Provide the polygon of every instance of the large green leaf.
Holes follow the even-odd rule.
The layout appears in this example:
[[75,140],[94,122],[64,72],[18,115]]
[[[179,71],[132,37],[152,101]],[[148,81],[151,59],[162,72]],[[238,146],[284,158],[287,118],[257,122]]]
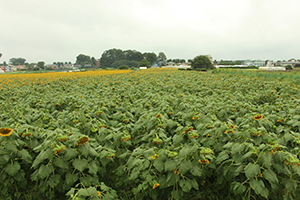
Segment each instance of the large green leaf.
[[260,168],[258,164],[248,163],[248,164],[245,168],[245,174],[247,178],[252,178],[257,175],[259,174],[260,170]]
[[239,182],[234,181],[232,184],[233,190],[235,194],[241,194],[246,190],[246,186]]
[[61,175],[57,174],[54,175],[47,181],[49,185],[53,188],[59,184],[61,180]]
[[43,179],[49,176],[53,171],[54,170],[54,166],[52,165],[41,165],[39,169],[38,173],[41,179]]
[[191,185],[190,179],[183,179],[179,181],[179,184],[183,191],[188,193],[191,189],[192,187],[192,183]]
[[23,149],[20,151],[19,152],[19,153],[22,159],[29,163],[33,162],[32,161],[32,157],[28,152],[27,150]]
[[257,194],[261,194],[261,193],[265,187],[265,186],[262,180],[251,179],[249,183],[251,187],[255,192]]
[[72,185],[74,183],[78,180],[78,174],[73,174],[69,172],[66,174],[66,182],[68,185]]
[[5,168],[6,173],[12,176],[13,176],[18,173],[19,169],[20,171],[21,165],[20,166],[19,162],[15,161],[15,162],[11,164],[7,164]]
[[185,160],[181,161],[181,162],[179,166],[179,172],[182,174],[184,174],[190,170],[192,166],[192,164],[190,160]]
[[263,171],[263,173],[262,173],[264,178],[268,180],[269,182],[274,183],[278,183],[279,181],[276,174],[270,169]]
[[98,170],[98,166],[95,161],[90,163],[89,163],[88,167],[89,171],[89,173],[93,174],[97,174]]
[[159,172],[162,172],[164,168],[164,162],[160,159],[155,159],[153,165]]
[[58,158],[54,158],[53,161],[54,165],[58,166],[59,167],[64,169],[68,169],[69,167],[68,162],[66,161],[61,157],[56,157]]
[[16,145],[11,143],[12,142],[7,142],[9,143],[5,143],[5,148],[8,150],[14,152],[12,153],[17,153],[18,150],[17,149]]
[[165,171],[171,171],[175,169],[177,165],[176,161],[175,161],[171,159],[169,160],[167,160],[164,165],[165,167]]
[[76,169],[82,172],[86,169],[88,165],[88,161],[85,159],[74,159],[74,161],[72,163],[75,168]]
[[215,161],[216,164],[219,164],[223,161],[229,158],[229,156],[227,152],[226,151],[222,151],[218,156]]

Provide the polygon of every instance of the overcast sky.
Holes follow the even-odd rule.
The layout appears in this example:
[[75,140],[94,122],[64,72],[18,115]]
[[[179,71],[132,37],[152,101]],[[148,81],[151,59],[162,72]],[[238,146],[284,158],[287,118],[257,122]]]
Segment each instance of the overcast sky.
[[4,61],[8,62],[11,57],[21,57],[26,59],[29,63],[41,61],[48,63],[57,62],[75,62],[77,54],[85,54],[98,59],[105,50],[113,48],[118,48],[123,50],[132,49],[142,52],[164,52],[168,58],[176,58],[191,59],[198,55],[209,54],[216,60],[258,59],[287,60],[291,58],[300,59],[300,0],[182,0],[50,0],[0,0],[1,7],[0,12],[0,53],[4,54],[0,60],[0,64]]

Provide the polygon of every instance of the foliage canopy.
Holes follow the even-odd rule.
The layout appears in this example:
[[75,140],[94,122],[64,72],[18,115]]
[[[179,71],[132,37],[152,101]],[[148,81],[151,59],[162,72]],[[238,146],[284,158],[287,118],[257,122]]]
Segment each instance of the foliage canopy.
[[191,67],[194,68],[199,68],[214,69],[214,66],[213,65],[207,56],[203,55],[199,55],[201,56],[196,56],[191,62]]

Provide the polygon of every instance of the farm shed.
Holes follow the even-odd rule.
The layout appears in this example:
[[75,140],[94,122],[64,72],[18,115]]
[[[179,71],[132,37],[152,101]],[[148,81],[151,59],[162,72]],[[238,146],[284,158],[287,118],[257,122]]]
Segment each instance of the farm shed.
[[287,69],[284,67],[259,67],[259,70],[276,71],[284,71]]

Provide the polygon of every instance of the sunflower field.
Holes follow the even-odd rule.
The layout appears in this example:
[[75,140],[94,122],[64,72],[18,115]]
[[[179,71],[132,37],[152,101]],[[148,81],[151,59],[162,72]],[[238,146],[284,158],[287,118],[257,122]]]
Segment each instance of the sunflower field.
[[289,80],[273,76],[246,75],[239,73],[207,73],[166,69],[147,70],[135,72],[129,70],[68,73],[60,73],[0,75],[0,199],[65,199],[84,200],[101,199],[105,200],[122,199],[248,199],[296,199],[300,194],[299,180],[300,172],[299,148],[300,144],[300,86]]

